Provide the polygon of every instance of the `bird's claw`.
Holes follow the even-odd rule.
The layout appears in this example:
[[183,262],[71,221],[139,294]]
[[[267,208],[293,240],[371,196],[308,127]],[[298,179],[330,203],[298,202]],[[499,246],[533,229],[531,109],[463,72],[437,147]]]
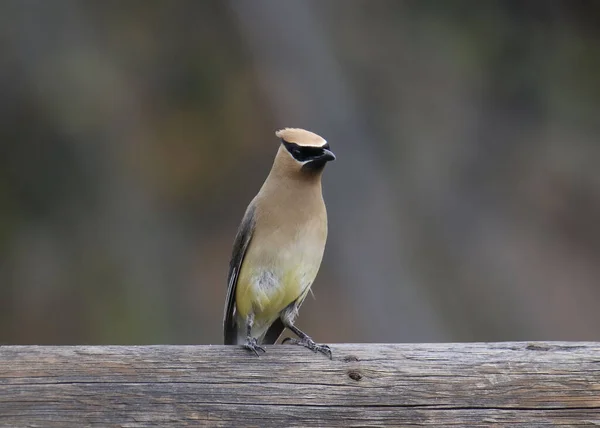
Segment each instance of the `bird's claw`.
[[312,339],[308,337],[301,339],[296,339],[288,337],[282,341],[282,344],[288,342],[297,345],[305,347],[311,350],[316,353],[318,352],[323,354],[332,360],[332,352],[329,346],[321,344],[316,344]]
[[247,349],[255,353],[256,356],[260,356],[259,355],[258,351],[260,350],[264,353],[266,352],[264,348],[259,345],[256,338],[252,337],[248,337],[246,342],[243,346]]

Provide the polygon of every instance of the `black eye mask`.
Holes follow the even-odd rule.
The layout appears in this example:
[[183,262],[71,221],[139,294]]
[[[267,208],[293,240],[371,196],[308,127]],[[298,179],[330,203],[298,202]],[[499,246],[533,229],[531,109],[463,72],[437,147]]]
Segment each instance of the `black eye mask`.
[[282,140],[282,142],[287,150],[297,161],[301,162],[305,162],[317,159],[324,154],[324,149],[330,149],[329,144],[320,147],[306,146],[302,146]]

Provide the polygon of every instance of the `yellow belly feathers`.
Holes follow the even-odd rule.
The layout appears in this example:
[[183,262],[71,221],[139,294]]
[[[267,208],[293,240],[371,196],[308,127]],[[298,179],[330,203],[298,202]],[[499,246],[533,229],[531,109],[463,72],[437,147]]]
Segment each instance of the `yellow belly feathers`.
[[262,330],[261,326],[267,326],[275,320],[283,309],[299,298],[304,299],[317,274],[323,253],[323,248],[301,248],[296,247],[292,249],[266,249],[262,251],[255,249],[249,250],[242,266],[238,280],[236,294],[236,304],[238,316],[244,319],[250,313],[254,314],[254,322],[257,330]]

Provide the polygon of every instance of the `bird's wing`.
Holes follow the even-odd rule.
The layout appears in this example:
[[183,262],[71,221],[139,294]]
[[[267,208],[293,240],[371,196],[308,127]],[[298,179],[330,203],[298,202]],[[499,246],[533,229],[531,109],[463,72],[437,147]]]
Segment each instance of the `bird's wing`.
[[228,277],[228,288],[225,307],[224,318],[224,344],[237,344],[237,329],[235,319],[235,293],[240,269],[253,234],[255,220],[254,216],[255,208],[252,202],[246,211],[237,233],[233,247],[232,256],[230,262]]

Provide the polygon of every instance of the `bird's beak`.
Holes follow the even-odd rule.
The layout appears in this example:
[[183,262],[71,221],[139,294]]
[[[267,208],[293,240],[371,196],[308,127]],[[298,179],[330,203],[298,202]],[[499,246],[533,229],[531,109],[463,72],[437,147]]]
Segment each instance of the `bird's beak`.
[[323,149],[323,154],[319,157],[323,160],[328,161],[332,161],[336,159],[336,157],[333,152],[327,149]]

